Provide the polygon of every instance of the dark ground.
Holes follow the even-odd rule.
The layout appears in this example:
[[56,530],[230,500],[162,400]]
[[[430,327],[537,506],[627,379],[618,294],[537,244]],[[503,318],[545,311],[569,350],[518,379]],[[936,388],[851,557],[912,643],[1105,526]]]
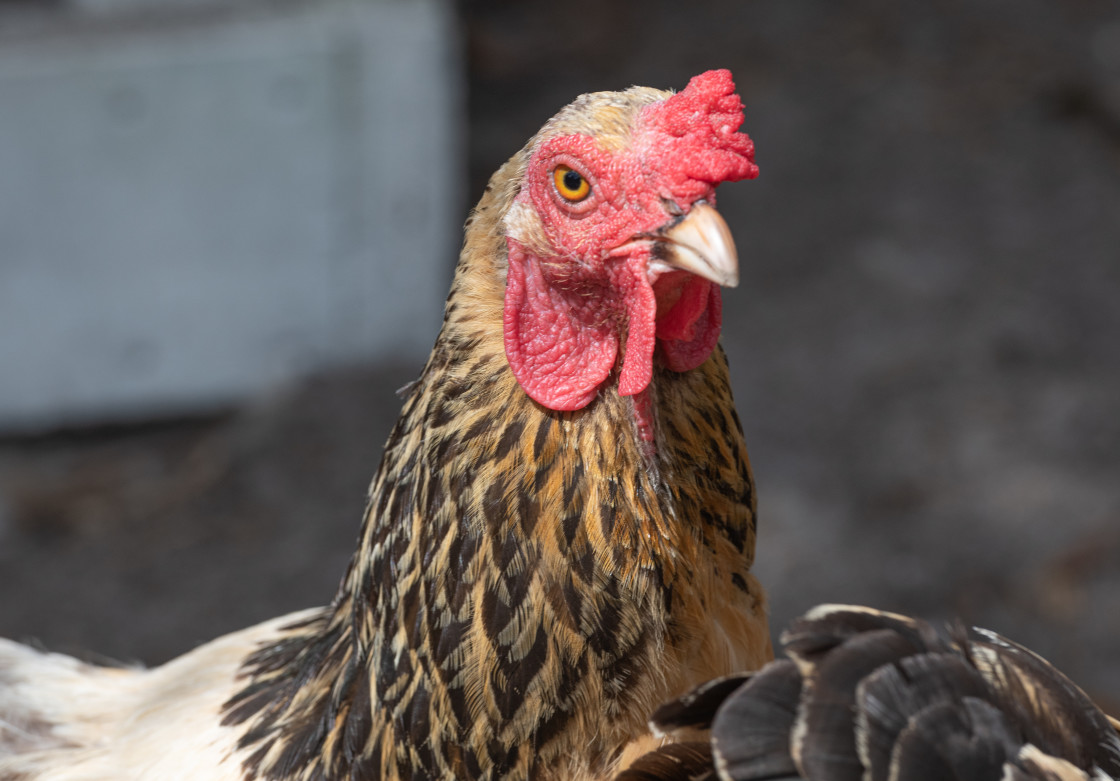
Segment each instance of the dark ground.
[[[710,67],[731,67],[744,98],[763,176],[723,190],[720,203],[740,245],[743,284],[725,297],[725,341],[759,486],[761,522],[757,571],[770,590],[776,623],[819,601],[854,601],[933,616],[958,615],[1008,634],[1050,657],[1115,712],[1120,706],[1120,573],[1120,4],[1112,0],[947,0],[916,2],[799,0],[707,3],[570,0],[552,12],[544,4],[463,2],[469,64],[471,192],[549,116],[578,92],[643,84],[682,88],[690,75]],[[329,599],[351,550],[369,478],[399,404],[392,392],[419,370],[415,366],[362,368],[319,378],[217,419],[0,443],[0,635],[38,639],[47,647],[157,663],[225,631]]]

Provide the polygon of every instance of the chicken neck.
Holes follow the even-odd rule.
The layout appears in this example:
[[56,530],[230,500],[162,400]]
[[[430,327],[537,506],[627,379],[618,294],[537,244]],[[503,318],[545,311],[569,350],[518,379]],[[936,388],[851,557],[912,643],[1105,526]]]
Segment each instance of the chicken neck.
[[496,174],[471,219],[438,341],[418,382],[411,388],[374,480],[358,547],[333,604],[246,661],[244,689],[227,704],[225,723],[245,730],[241,741],[247,778],[596,778],[608,776],[658,703],[713,675],[758,666],[770,656],[762,591],[750,573],[755,537],[754,495],[751,473],[721,349],[699,368],[681,374],[660,367],[645,394],[627,398],[608,385],[585,409],[552,411],[531,400],[514,380],[501,345],[505,247],[499,223],[514,194],[524,152]]

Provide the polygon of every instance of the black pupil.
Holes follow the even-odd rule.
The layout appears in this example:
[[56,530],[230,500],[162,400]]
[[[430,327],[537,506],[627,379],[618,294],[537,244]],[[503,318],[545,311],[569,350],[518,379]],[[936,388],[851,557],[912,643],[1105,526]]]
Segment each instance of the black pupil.
[[573,170],[567,170],[563,176],[563,183],[566,189],[574,192],[579,190],[583,182],[583,178],[580,174]]

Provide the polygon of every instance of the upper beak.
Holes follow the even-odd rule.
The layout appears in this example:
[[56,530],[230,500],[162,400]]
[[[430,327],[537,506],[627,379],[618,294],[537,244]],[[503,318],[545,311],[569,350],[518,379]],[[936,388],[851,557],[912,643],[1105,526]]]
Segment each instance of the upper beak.
[[738,283],[738,257],[729,227],[714,207],[704,201],[697,201],[685,216],[654,235],[656,243],[651,269],[677,269],[684,270],[723,286],[736,287]]

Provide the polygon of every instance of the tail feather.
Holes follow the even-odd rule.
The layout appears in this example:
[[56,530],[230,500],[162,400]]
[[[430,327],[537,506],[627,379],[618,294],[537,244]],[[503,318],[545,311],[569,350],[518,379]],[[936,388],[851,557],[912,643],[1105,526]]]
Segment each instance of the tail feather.
[[[761,674],[757,675],[731,695],[719,710],[711,737],[713,757],[722,778],[770,778],[784,776],[797,777],[798,770],[790,754],[790,734],[797,716],[797,707],[802,685],[801,677],[793,662],[780,659],[768,665]],[[750,730],[740,729],[741,723],[754,725]]]
[[[757,673],[713,681],[660,709],[654,722],[667,732],[682,726],[711,726],[710,767],[722,781],[755,781],[803,778],[819,781],[931,781],[954,778],[963,781],[1100,781],[1120,777],[1120,744],[1116,721],[1104,715],[1076,685],[1036,654],[989,631],[954,628],[943,632],[924,621],[865,608],[824,605],[792,624],[782,637],[789,660],[772,662]],[[665,761],[670,745],[651,753],[645,765],[662,769],[657,781],[693,779],[699,770],[691,764],[687,775],[666,775],[675,765]]]

